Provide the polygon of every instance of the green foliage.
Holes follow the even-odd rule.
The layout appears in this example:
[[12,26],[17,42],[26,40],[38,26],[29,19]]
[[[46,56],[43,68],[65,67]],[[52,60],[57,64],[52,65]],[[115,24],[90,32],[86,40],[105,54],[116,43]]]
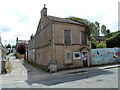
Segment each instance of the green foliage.
[[111,37],[106,40],[107,47],[110,48],[116,47],[120,47],[120,31],[116,31],[118,32],[114,32],[111,36]]
[[110,30],[108,28],[106,31],[106,35],[109,35],[110,34]]
[[93,34],[96,36],[99,36],[100,34],[100,27],[99,22],[95,22],[95,26],[94,29],[95,27],[94,31],[95,30]]
[[96,49],[98,44],[98,42],[97,41],[92,39],[91,43],[91,47],[92,49]]
[[106,45],[105,45],[101,43],[100,42],[97,46],[97,48],[106,48]]
[[101,33],[105,35],[103,36],[106,36],[110,34],[110,30],[108,29],[107,28],[105,25],[102,25],[101,28]]
[[109,34],[105,36],[108,38],[115,36],[117,33],[120,33],[120,31],[116,31],[116,32],[109,33]]
[[13,54],[15,55],[16,59],[18,59],[17,53]]
[[102,25],[100,28],[100,23],[96,21],[95,23],[91,22],[86,19],[84,19],[76,17],[71,16],[66,19],[68,19],[81,23],[85,24],[87,31],[86,29],[87,36],[88,34],[88,39],[91,40],[92,38],[90,37],[95,36],[99,36],[100,35],[100,31],[101,29],[101,33],[105,35],[105,36],[110,34],[110,30],[106,28],[108,27],[104,26],[106,25]]
[[12,45],[8,44],[4,47],[9,48],[11,48],[11,46]]
[[12,45],[12,48],[16,48],[16,45]]
[[8,61],[6,68],[6,72],[9,73],[12,71],[12,67],[11,62]]
[[35,63],[27,60],[24,61],[26,62],[34,67],[38,68],[40,70],[45,71],[45,68],[44,68],[38,64]]
[[86,32],[88,36],[89,41],[91,38],[91,33],[93,29],[93,26],[92,25],[94,24],[89,21],[85,19],[83,19],[76,17],[71,17],[73,16],[66,18],[80,23],[81,23],[85,24],[87,30],[86,31]]
[[68,19],[78,22],[85,24],[88,24],[90,22],[88,20],[76,17],[71,16],[66,19]]
[[106,27],[107,26],[103,25],[101,27],[101,33],[105,35],[106,35]]

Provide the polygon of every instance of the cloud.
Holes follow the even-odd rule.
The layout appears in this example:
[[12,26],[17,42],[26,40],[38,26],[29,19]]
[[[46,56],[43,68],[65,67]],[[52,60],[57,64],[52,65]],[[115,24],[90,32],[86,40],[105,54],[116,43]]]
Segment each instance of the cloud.
[[8,32],[12,31],[10,30],[12,29],[8,26],[2,25],[0,25],[0,32],[5,32],[3,33]]
[[37,29],[38,23],[40,19],[40,12],[42,9],[44,4],[46,4],[46,6],[48,9],[48,15],[56,16],[59,17],[63,17],[74,16],[82,18],[87,19],[93,22],[97,21],[100,22],[101,25],[104,24],[108,27],[107,28],[111,30],[111,31],[115,31],[118,30],[118,1],[120,0],[0,0],[0,12],[1,10],[0,19],[0,31],[2,31],[2,37],[3,43],[6,39],[9,44],[11,41],[11,44],[15,44],[16,38],[18,35],[19,39],[28,40],[29,40],[31,34],[35,34],[35,33]]
[[30,20],[29,16],[24,15],[21,13],[17,11],[12,12],[17,16],[18,16],[19,20],[18,18],[18,22],[25,23],[26,22],[30,22]]

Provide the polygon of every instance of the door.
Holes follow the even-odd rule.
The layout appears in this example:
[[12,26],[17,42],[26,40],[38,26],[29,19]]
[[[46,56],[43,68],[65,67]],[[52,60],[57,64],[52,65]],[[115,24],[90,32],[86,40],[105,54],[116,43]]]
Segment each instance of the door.
[[88,67],[88,52],[82,52],[82,55],[83,67]]

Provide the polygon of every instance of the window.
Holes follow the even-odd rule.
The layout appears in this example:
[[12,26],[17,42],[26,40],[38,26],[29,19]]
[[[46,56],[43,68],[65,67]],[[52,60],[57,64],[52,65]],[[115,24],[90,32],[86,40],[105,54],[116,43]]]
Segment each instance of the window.
[[72,64],[73,63],[72,58],[72,54],[71,50],[65,50],[65,62],[64,60],[65,64]]
[[66,59],[69,60],[71,59],[70,52],[67,52],[66,55]]
[[70,50],[66,50],[65,53],[65,60],[71,60],[71,51]]
[[70,30],[64,30],[64,43],[67,44],[71,44],[71,34]]
[[73,55],[73,59],[80,59],[81,57],[80,56],[80,52],[74,52]]
[[87,45],[87,36],[86,32],[81,32],[81,43],[85,45]]

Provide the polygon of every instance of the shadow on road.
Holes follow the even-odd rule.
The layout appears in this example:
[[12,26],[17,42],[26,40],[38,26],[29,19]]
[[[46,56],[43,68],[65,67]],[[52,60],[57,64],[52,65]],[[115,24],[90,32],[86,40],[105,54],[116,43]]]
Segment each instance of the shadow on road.
[[[85,79],[88,78],[95,77],[101,75],[109,74],[113,74],[113,72],[106,70],[101,70],[90,72],[92,71],[84,73],[83,72],[69,73],[64,75],[60,75],[54,76],[54,75],[53,73],[49,73],[47,72],[41,71],[31,66],[25,62],[26,63],[23,63],[24,66],[27,70],[27,75],[28,79],[26,81],[27,83],[31,85],[31,84],[35,84],[35,83],[39,84],[43,84],[49,86],[58,84],[68,82],[79,80]],[[55,73],[59,73],[61,72],[57,72]]]

